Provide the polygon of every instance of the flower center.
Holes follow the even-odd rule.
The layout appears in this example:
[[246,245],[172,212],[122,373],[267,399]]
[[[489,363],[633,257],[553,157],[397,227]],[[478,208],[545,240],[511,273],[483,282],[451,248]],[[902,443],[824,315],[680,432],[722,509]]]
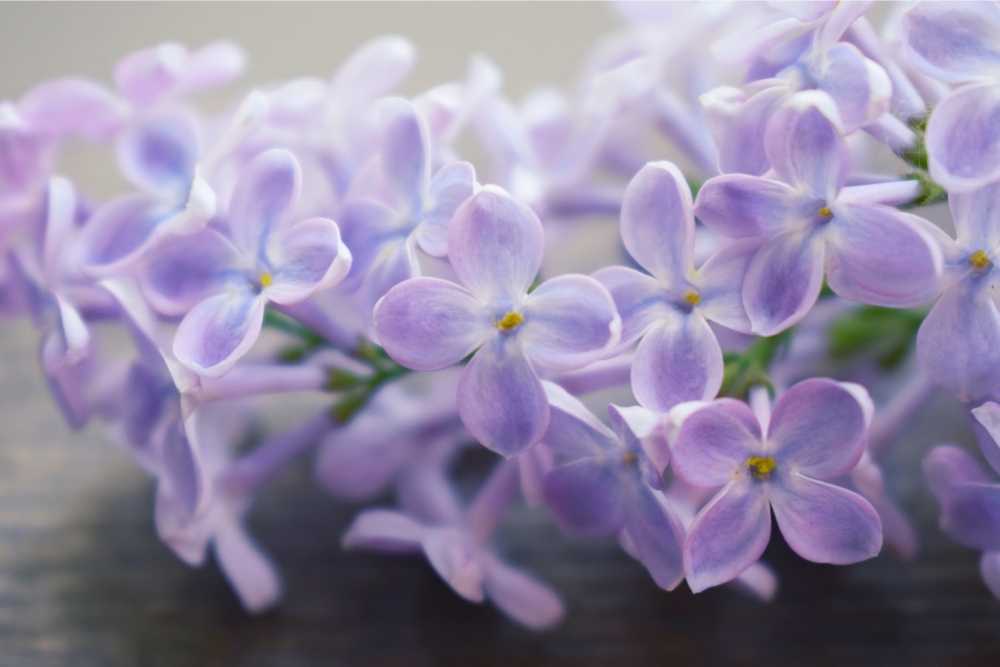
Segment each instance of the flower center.
[[510,331],[516,328],[522,324],[524,320],[523,315],[516,311],[510,311],[496,322],[496,327],[502,331]]
[[635,452],[631,451],[626,451],[622,456],[622,462],[627,465],[632,465],[638,462],[638,456]]
[[776,467],[776,462],[774,458],[770,456],[750,456],[747,460],[746,465],[755,478],[760,480],[767,479]]
[[262,288],[266,288],[272,285],[274,280],[271,273],[266,271],[261,273],[258,277],[258,283]]
[[683,294],[683,299],[688,305],[693,306],[697,306],[701,301],[701,296],[697,291],[689,290]]
[[833,217],[833,212],[828,206],[824,206],[819,209],[818,214],[819,217],[825,219],[829,219]]
[[982,271],[992,266],[992,262],[986,252],[980,249],[975,251],[970,255],[968,260],[970,265],[977,271]]

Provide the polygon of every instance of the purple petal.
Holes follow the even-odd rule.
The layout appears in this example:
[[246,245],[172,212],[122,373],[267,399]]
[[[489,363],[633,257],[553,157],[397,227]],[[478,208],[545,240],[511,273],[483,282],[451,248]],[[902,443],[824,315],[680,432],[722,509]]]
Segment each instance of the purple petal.
[[1000,551],[992,551],[982,555],[980,562],[980,572],[984,582],[990,591],[996,598],[1000,599]]
[[763,336],[774,335],[795,324],[803,318],[816,302],[822,285],[824,258],[824,245],[818,237],[790,232],[767,241],[754,256],[749,265],[743,286],[743,299],[753,332]]
[[658,586],[665,590],[673,590],[684,578],[683,550],[685,535],[682,525],[669,507],[663,494],[647,488],[638,487],[634,495],[633,502],[629,504],[625,530],[636,557],[647,569]]
[[347,549],[363,549],[381,552],[398,553],[414,552],[419,550],[426,531],[425,527],[407,515],[399,512],[379,509],[371,509],[363,512],[356,517],[341,539],[342,546]]
[[772,485],[771,502],[779,528],[786,542],[800,557],[813,562],[843,565],[859,562],[877,556],[882,546],[881,523],[877,513],[868,501],[855,492],[795,473]]
[[[755,88],[747,91],[727,86],[721,86],[706,93],[700,99],[708,123],[718,148],[718,164],[720,172],[760,175],[767,171],[770,165],[764,149],[764,135],[767,122],[789,91],[788,84],[780,80],[768,80],[764,82],[755,82]],[[770,83],[766,87],[760,88],[761,83]]]
[[209,295],[219,291],[227,279],[240,276],[233,276],[239,261],[238,252],[225,236],[213,229],[208,228],[196,234],[169,238],[157,246],[150,259],[139,274],[143,293],[153,308],[162,314],[175,316],[184,314]]
[[385,94],[404,78],[415,62],[415,50],[412,44],[404,38],[390,35],[375,38],[363,44],[338,69],[331,82],[332,93],[339,102],[361,104]]
[[387,98],[379,102],[376,110],[381,128],[381,139],[380,156],[383,174],[406,210],[419,211],[430,177],[430,149],[427,125],[412,103],[402,98]]
[[977,440],[981,451],[993,469],[1000,475],[1000,404],[990,401],[971,409],[972,415],[981,428],[976,429]]
[[222,375],[247,353],[257,340],[262,326],[266,299],[246,291],[220,293],[203,301],[193,308],[180,323],[174,338],[173,353],[180,363],[200,375],[215,377]]
[[439,169],[431,181],[423,219],[417,229],[417,239],[422,250],[435,257],[442,257],[447,254],[448,226],[455,212],[474,192],[477,186],[474,167],[469,162],[454,162]]
[[625,246],[631,256],[652,275],[670,285],[682,285],[693,270],[694,234],[694,220],[690,188],[680,170],[671,162],[654,162],[646,165],[632,178],[626,190],[622,206],[620,232]]
[[1000,246],[1000,182],[979,188],[967,193],[949,193],[948,202],[959,245],[966,248],[994,249]]
[[659,320],[670,315],[672,308],[666,300],[667,295],[662,285],[655,279],[645,274],[630,268],[618,266],[602,268],[593,274],[594,279],[601,283],[610,293],[622,321],[622,331],[619,343],[623,346],[632,344]]
[[581,459],[568,464],[555,467],[546,474],[543,483],[543,492],[546,503],[563,529],[574,534],[592,536],[612,535],[621,529],[625,520],[625,497],[623,493],[620,461],[608,461],[602,457]]
[[176,212],[174,208],[157,199],[144,195],[131,195],[109,201],[97,209],[84,227],[79,241],[84,264],[89,270],[106,274],[120,272],[132,267],[152,246],[167,222]]
[[934,3],[926,2],[914,6],[905,13],[900,21],[901,39],[905,49],[905,57],[914,65],[927,74],[943,81],[955,83],[995,74],[1000,67],[1000,9],[991,2]]
[[54,158],[55,148],[53,142],[31,127],[19,113],[12,103],[0,103],[0,157],[0,188],[6,193],[27,193],[40,186],[52,169],[51,164]]
[[245,53],[237,44],[227,41],[215,41],[191,53],[181,83],[181,89],[186,93],[191,93],[225,85],[239,77],[243,71],[246,59]]
[[498,608],[516,621],[530,628],[540,630],[551,627],[559,622],[564,614],[563,605],[556,593],[543,583],[520,570],[508,566],[496,559],[491,557],[484,584],[486,592],[490,599]]
[[980,463],[966,451],[954,445],[935,446],[923,461],[922,468],[930,489],[941,506],[946,505],[951,495],[952,490],[957,486],[965,484],[985,484],[991,481]]
[[139,188],[162,197],[174,203],[181,203],[185,200],[195,173],[195,166],[199,153],[199,130],[196,119],[190,114],[182,111],[174,111],[144,118],[141,122],[128,128],[117,144],[117,155],[123,174]]
[[483,561],[477,549],[471,544],[463,533],[451,528],[428,529],[423,540],[423,549],[428,560],[438,574],[458,595],[472,602],[482,602],[485,598],[483,585],[486,574]]
[[249,257],[256,258],[262,254],[270,234],[279,225],[287,211],[298,198],[301,187],[301,170],[297,160],[289,151],[282,149],[271,149],[258,154],[241,172],[231,198],[228,220],[232,239],[238,248]]
[[90,81],[79,79],[60,79],[40,84],[28,92],[20,101],[18,106],[20,113],[30,126],[55,136],[75,135],[94,141],[105,141],[120,128],[125,119],[127,111],[125,105],[106,88]]
[[376,304],[390,289],[407,280],[420,276],[421,271],[414,237],[396,237],[388,240],[381,245],[378,255],[369,268],[360,290],[360,301],[366,313],[374,309]]
[[969,401],[986,396],[997,386],[997,379],[1000,375],[1000,313],[991,295],[968,284],[971,278],[945,290],[922,323],[917,336],[917,348],[918,358],[923,368],[934,382],[957,394],[960,400]]
[[673,470],[684,482],[701,487],[719,487],[731,481],[734,475],[746,466],[746,460],[754,450],[760,448],[760,434],[756,419],[746,404],[731,400],[719,400],[698,409],[684,420],[674,442],[672,461]]
[[292,304],[304,300],[319,290],[335,286],[347,275],[351,265],[351,254],[340,238],[339,229],[334,221],[324,218],[311,218],[285,227],[272,236],[268,245],[268,258],[273,266],[272,275],[273,283],[264,289],[264,295],[270,300],[280,304]]
[[461,206],[452,220],[449,231],[449,258],[460,281],[480,297],[519,299],[532,283],[540,267],[544,245],[542,224],[532,210],[514,199],[504,191],[493,186],[486,186]]
[[183,44],[165,43],[129,54],[118,63],[114,72],[115,83],[122,93],[138,106],[149,106],[170,95],[185,92],[192,92],[222,85],[238,77],[244,68],[245,56],[242,50],[234,44],[220,41],[209,44],[192,54]]
[[244,608],[253,613],[259,613],[275,605],[282,595],[283,586],[274,564],[270,559],[239,525],[227,525],[217,531],[214,537],[214,548],[220,567],[239,597]]
[[546,394],[533,368],[514,342],[498,337],[481,347],[463,371],[458,390],[458,406],[461,419],[473,437],[486,447],[505,456],[514,455],[540,440],[545,433],[550,417]]
[[706,260],[698,270],[699,277],[697,281],[701,301],[698,306],[698,311],[707,319],[735,331],[748,334],[751,329],[751,324],[744,305],[742,295],[742,286],[751,261],[759,248],[761,243],[753,239],[730,241]]
[[786,182],[804,188],[812,195],[823,200],[832,200],[844,183],[848,166],[846,145],[841,135],[839,115],[833,99],[821,91],[806,91],[792,95],[774,115],[768,125],[765,138],[766,151],[773,168],[780,178]]
[[610,294],[601,284],[591,277],[577,274],[564,274],[543,283],[530,294],[523,304],[524,321],[521,341],[530,358],[545,368],[578,368],[596,359],[610,346],[615,344],[620,334],[621,322]]
[[954,540],[965,546],[986,551],[1000,550],[1000,484],[991,484],[971,482],[956,483],[949,489],[942,503],[941,526]]
[[813,378],[798,383],[783,393],[775,404],[767,434],[775,455],[783,465],[785,461],[803,474],[824,479],[830,479],[846,473],[856,465],[864,451],[866,440],[866,421],[864,408],[852,392],[836,381],[820,378]]
[[1000,85],[990,82],[963,87],[949,95],[936,106],[927,127],[926,142],[931,177],[948,191],[969,191],[1000,179],[1000,89]]
[[888,112],[892,93],[892,85],[887,73],[880,65],[865,56],[852,44],[840,42],[827,51],[819,69],[815,74],[819,89],[829,94],[835,102],[846,131],[852,131],[875,120],[884,113]]
[[544,437],[544,443],[553,455],[556,463],[561,464],[597,457],[614,450],[618,445],[618,440],[615,434],[586,408],[581,401],[559,386],[546,381],[543,385],[550,407],[550,422]]
[[179,420],[172,424],[161,444],[159,455],[159,465],[158,476],[159,482],[182,510],[193,517],[206,500],[208,491],[212,487],[206,475],[205,468],[195,444],[188,436],[188,430]]
[[403,282],[391,289],[376,305],[373,316],[376,337],[392,358],[402,365],[418,370],[433,370],[453,365],[482,345],[495,330],[487,312],[477,300],[462,287],[451,282],[435,278],[417,277]]
[[719,234],[731,238],[746,238],[772,234],[786,228],[786,222],[798,218],[798,210],[801,205],[801,194],[785,183],[765,178],[740,174],[726,174],[708,179],[699,191],[695,207],[695,214],[702,223]]
[[349,287],[357,287],[365,278],[374,262],[389,241],[405,238],[405,232],[399,225],[397,213],[390,208],[378,202],[368,200],[350,201],[345,207],[338,218],[343,243],[350,249],[352,257],[352,265],[348,280]]
[[745,481],[732,481],[715,496],[698,514],[689,529],[684,548],[684,559],[687,582],[692,591],[696,593],[732,580],[761,557],[770,539],[771,525],[769,505],[762,486]]
[[634,357],[631,376],[632,390],[639,404],[649,409],[664,412],[678,403],[686,401],[711,399],[717,394],[722,382],[723,368],[722,350],[706,320],[698,312],[687,314],[674,314],[649,330],[639,344]]

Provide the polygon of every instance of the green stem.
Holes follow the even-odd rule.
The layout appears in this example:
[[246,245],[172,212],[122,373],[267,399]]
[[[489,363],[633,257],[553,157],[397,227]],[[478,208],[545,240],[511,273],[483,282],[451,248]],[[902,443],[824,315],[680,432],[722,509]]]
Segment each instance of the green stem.
[[793,334],[793,329],[789,329],[774,336],[758,338],[740,354],[725,354],[724,375],[720,395],[742,399],[746,399],[751,388],[755,386],[764,386],[773,392],[773,386],[767,373],[778,353],[788,345]]

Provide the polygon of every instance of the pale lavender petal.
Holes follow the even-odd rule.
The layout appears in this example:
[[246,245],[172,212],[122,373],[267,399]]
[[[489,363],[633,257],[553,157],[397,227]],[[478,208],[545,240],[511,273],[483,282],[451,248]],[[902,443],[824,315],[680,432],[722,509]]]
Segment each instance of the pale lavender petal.
[[88,380],[91,375],[93,358],[88,354],[69,354],[66,341],[63,335],[53,332],[43,338],[40,352],[42,369],[51,394],[70,428],[77,429],[82,428],[91,416],[91,403],[88,397]]
[[687,483],[701,487],[715,487],[724,485],[733,479],[734,475],[745,467],[747,458],[760,446],[760,433],[755,418],[746,404],[730,400],[722,400],[706,405],[685,418],[673,444],[672,457],[672,467],[676,474]]
[[463,422],[473,437],[486,447],[505,456],[514,455],[540,440],[544,435],[549,422],[550,413],[545,392],[535,372],[516,343],[499,337],[481,347],[463,371],[458,390],[458,409]]
[[981,428],[976,433],[978,442],[983,455],[996,472],[1000,475],[1000,404],[989,401],[970,410],[972,415]]
[[147,195],[129,195],[108,202],[97,209],[83,228],[79,241],[84,265],[91,271],[108,274],[122,271],[132,267],[152,246],[160,230],[176,212],[175,208]]
[[486,186],[461,206],[450,224],[449,235],[449,258],[460,281],[474,293],[482,297],[503,298],[518,298],[525,293],[535,278],[540,268],[544,246],[542,224],[532,210],[495,186]]
[[520,570],[506,565],[495,558],[490,558],[484,585],[488,597],[498,608],[516,621],[532,629],[541,630],[549,628],[558,623],[564,615],[564,608],[557,594],[545,584]]
[[851,2],[835,2],[818,29],[814,38],[814,48],[820,52],[829,52],[844,34],[859,18],[863,16],[874,3],[873,1],[856,0]]
[[376,108],[381,129],[380,145],[380,156],[383,175],[404,209],[419,212],[430,177],[430,141],[426,124],[413,104],[402,98],[387,98],[379,102]]
[[416,231],[418,244],[425,252],[436,257],[444,257],[448,252],[448,226],[458,207],[474,194],[477,185],[474,167],[469,162],[455,162],[445,166],[438,170],[431,181],[423,218]]
[[342,241],[336,223],[326,218],[311,218],[284,227],[270,237],[267,254],[271,269],[270,274],[273,282],[262,291],[269,300],[281,304],[292,304],[303,300],[318,291],[337,285],[348,273],[352,260],[350,252]]
[[673,307],[667,302],[667,293],[661,284],[652,277],[630,268],[619,266],[614,266],[600,269],[592,276],[609,291],[622,321],[622,331],[619,343],[623,346],[629,345],[634,342],[659,320],[670,315]]
[[840,42],[825,53],[819,69],[815,74],[818,80],[818,88],[829,94],[835,101],[846,131],[851,131],[869,123],[888,112],[892,93],[892,84],[884,68],[865,56],[852,44]]
[[228,279],[242,280],[242,275],[238,272],[239,260],[238,252],[228,239],[214,229],[208,228],[196,234],[169,238],[159,244],[140,272],[139,276],[143,294],[154,309],[163,314],[174,316],[183,315],[210,294],[218,292]]
[[266,300],[248,290],[236,290],[215,295],[198,304],[181,321],[174,338],[173,353],[180,363],[200,375],[215,377],[222,375],[250,350],[258,338],[262,325]]
[[848,167],[846,144],[841,136],[840,119],[834,100],[828,94],[818,91],[804,91],[791,96],[775,113],[768,125],[765,138],[765,148],[773,169],[783,181],[805,189],[814,196],[823,200],[831,200],[844,184]]
[[606,460],[602,458],[581,459],[568,464],[555,467],[547,473],[543,481],[543,498],[563,530],[574,534],[592,536],[612,535],[621,529],[625,520],[626,507],[620,461]]
[[220,528],[215,534],[213,544],[220,567],[239,597],[244,608],[251,613],[259,613],[275,605],[282,595],[283,586],[275,565],[245,531],[241,525],[231,524]]
[[767,438],[780,465],[786,463],[804,474],[822,479],[831,479],[846,473],[857,464],[864,451],[866,440],[866,421],[864,408],[852,392],[836,381],[823,378],[813,378],[798,383],[780,395],[774,407],[768,429]]
[[331,81],[332,91],[338,102],[363,104],[388,92],[403,79],[413,66],[416,55],[413,45],[403,37],[392,35],[387,35],[367,41],[354,52],[347,61],[340,66]]
[[904,14],[900,22],[901,40],[905,48],[905,56],[910,63],[934,78],[955,83],[982,77],[995,76],[1000,68],[1000,9],[993,2],[925,2],[914,6]]
[[160,444],[158,477],[159,482],[182,510],[193,517],[206,500],[211,485],[207,478],[203,462],[195,444],[188,436],[188,431],[178,419],[172,424]]
[[760,246],[760,241],[753,239],[732,240],[706,260],[698,270],[697,286],[701,299],[697,310],[707,319],[737,332],[748,333],[751,329],[751,323],[743,303],[742,288],[750,263]]
[[682,285],[693,270],[694,234],[694,220],[690,188],[680,170],[671,162],[654,162],[646,165],[632,178],[626,190],[622,206],[620,232],[626,249],[635,260],[654,276],[670,285]]
[[776,180],[741,174],[725,174],[707,180],[699,191],[695,206],[695,214],[702,223],[717,233],[730,238],[744,238],[772,234],[786,228],[789,221],[798,220],[802,196],[788,185]]
[[430,563],[438,574],[458,595],[472,602],[482,602],[485,598],[483,586],[486,575],[483,559],[475,546],[471,544],[463,533],[451,528],[428,529],[423,539],[423,550]]
[[544,437],[544,443],[553,456],[555,463],[561,465],[578,460],[599,457],[617,447],[618,441],[615,434],[586,408],[581,401],[561,387],[551,382],[544,382],[543,386],[550,406],[550,421]]
[[948,191],[969,191],[1000,179],[1000,97],[1000,85],[990,82],[961,88],[948,96],[936,106],[927,127],[926,141],[931,177]]
[[117,142],[117,154],[123,175],[139,188],[178,204],[185,202],[195,174],[195,164],[199,155],[199,128],[193,115],[182,110],[146,117],[140,122],[129,127]]
[[771,487],[771,502],[779,528],[786,542],[801,557],[814,562],[844,565],[859,562],[877,556],[882,546],[881,523],[878,514],[868,501],[858,494],[838,486],[793,473]]
[[242,73],[245,66],[246,56],[242,49],[235,43],[223,40],[210,43],[191,53],[181,81],[181,89],[185,94],[222,86],[238,78]]
[[948,202],[959,245],[968,248],[993,249],[1000,247],[1000,182],[979,188],[967,193],[949,192]]
[[621,324],[613,299],[607,290],[594,278],[577,274],[563,274],[543,283],[528,295],[523,307],[524,322],[520,337],[527,355],[541,366],[550,369],[563,369],[578,368],[596,359],[609,347],[616,343],[620,334]]
[[722,381],[723,369],[722,350],[710,326],[700,314],[694,312],[687,314],[675,313],[649,330],[639,343],[633,362],[631,378],[632,390],[639,404],[647,408],[664,412],[678,403],[686,401],[711,399],[717,394]]
[[991,551],[983,554],[980,561],[980,572],[984,582],[990,591],[996,598],[1000,599],[1000,551]]
[[0,174],[0,187],[6,193],[27,193],[43,184],[45,178],[52,170],[51,166],[55,153],[55,145],[51,140],[29,125],[11,102],[0,103]]
[[940,505],[945,506],[949,500],[953,487],[965,484],[977,484],[984,485],[988,483],[990,479],[981,465],[970,453],[954,445],[941,445],[933,448],[923,461],[922,468],[929,487]]
[[680,522],[668,505],[663,494],[647,488],[637,487],[628,509],[625,530],[636,557],[647,569],[658,586],[665,590],[673,590],[684,578],[683,550],[685,537],[684,530]]
[[244,52],[233,43],[221,41],[209,44],[193,53],[183,45],[169,42],[131,53],[121,60],[115,67],[114,78],[118,89],[136,105],[149,106],[170,95],[182,92],[192,92],[225,84],[234,79],[242,72],[245,60]]
[[352,264],[347,286],[356,287],[363,281],[376,259],[389,241],[405,238],[405,231],[400,228],[397,213],[390,208],[378,202],[367,200],[350,201],[337,218],[343,243],[351,250]]
[[158,488],[155,501],[154,518],[158,537],[180,558],[186,563],[193,566],[199,566],[204,562],[209,544],[213,536],[214,528],[211,523],[203,518],[194,518],[164,489]]
[[413,236],[397,237],[385,241],[379,249],[379,254],[369,268],[359,291],[360,301],[366,313],[373,310],[378,301],[392,288],[405,281],[421,275],[421,269]]
[[774,335],[795,324],[805,316],[815,303],[821,289],[824,270],[824,243],[814,235],[790,232],[774,238],[765,243],[750,262],[743,284],[743,299],[753,332],[763,336]]
[[969,401],[989,395],[997,386],[997,379],[1000,375],[1000,313],[991,295],[977,289],[965,280],[945,291],[922,323],[917,336],[917,352],[919,361],[931,380],[957,394],[960,400]]
[[451,282],[435,278],[417,277],[403,282],[391,289],[376,305],[373,316],[376,337],[392,358],[402,365],[418,370],[433,370],[453,365],[475,350],[496,332],[484,307],[464,288]]
[[18,107],[20,113],[29,125],[54,136],[75,135],[94,141],[108,140],[123,124],[127,111],[125,105],[106,88],[90,81],[79,79],[60,79],[43,83],[30,90],[19,102]]
[[287,211],[298,198],[301,187],[301,170],[298,162],[292,153],[283,149],[271,149],[258,154],[241,172],[231,198],[228,219],[232,239],[238,248],[249,258],[257,258],[264,252],[270,233],[278,227]]
[[405,553],[418,551],[421,547],[421,543],[426,532],[426,528],[407,515],[396,511],[377,509],[371,509],[363,512],[355,518],[340,541],[345,549],[362,549],[383,552]]
[[774,78],[764,88],[747,91],[728,86],[718,87],[701,96],[700,100],[709,126],[712,131],[718,151],[718,164],[720,172],[761,175],[771,167],[764,149],[764,135],[767,123],[776,108],[789,92],[788,83]]
[[688,586],[696,593],[732,580],[761,557],[770,539],[771,525],[769,503],[761,485],[739,480],[731,482],[714,497],[698,514],[689,529],[684,548],[684,562]]

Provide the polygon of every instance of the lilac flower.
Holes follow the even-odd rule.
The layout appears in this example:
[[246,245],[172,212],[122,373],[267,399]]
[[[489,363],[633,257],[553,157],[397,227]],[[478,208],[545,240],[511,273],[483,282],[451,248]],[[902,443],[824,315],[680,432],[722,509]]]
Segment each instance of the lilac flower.
[[458,207],[475,192],[477,186],[474,168],[468,162],[454,162],[443,167],[431,178],[431,146],[426,123],[412,103],[401,98],[388,98],[380,103],[377,109],[381,119],[382,133],[380,151],[353,187],[364,194],[347,204],[341,216],[344,239],[356,258],[349,281],[363,286],[365,302],[371,306],[392,286],[421,273],[416,254],[416,246],[434,257],[446,256],[448,248],[448,224]]
[[843,188],[848,169],[846,148],[832,99],[820,92],[808,91],[794,95],[769,123],[765,140],[769,160],[778,179],[735,174],[713,177],[700,189],[694,212],[704,224],[727,237],[759,241],[760,247],[749,263],[743,285],[743,301],[754,333],[771,336],[800,321],[817,300],[825,274],[829,286],[841,297],[875,305],[902,307],[918,305],[930,299],[936,291],[941,270],[941,254],[923,220],[879,203],[897,201],[901,192],[916,196],[911,183]]
[[[447,488],[426,491],[443,497],[438,516],[428,519],[397,511],[374,509],[363,512],[356,518],[343,537],[343,546],[393,553],[423,553],[436,572],[459,595],[470,602],[481,603],[487,598],[513,619],[533,629],[543,629],[558,623],[564,613],[559,597],[544,584],[526,573],[507,564],[494,553],[488,542],[499,514],[516,492],[517,466],[512,460],[501,464],[468,507],[462,510]],[[439,480],[428,480],[427,484],[441,486]]]
[[1000,260],[1000,185],[992,185],[965,194],[953,193],[949,194],[949,206],[957,234],[954,240],[939,230],[933,230],[944,255],[944,289],[939,299],[922,323],[917,338],[917,351],[920,362],[931,380],[957,394],[961,401],[969,401],[986,398],[998,385],[997,377],[1000,372],[1000,314],[994,297],[998,276],[995,263]]
[[598,421],[580,402],[557,385],[545,383],[551,407],[551,420],[543,441],[556,460],[543,479],[543,496],[563,529],[573,533],[598,536],[617,535],[630,547],[629,552],[647,568],[657,585],[667,590],[675,588],[683,578],[682,550],[684,530],[662,491],[662,473],[669,459],[665,441],[658,440],[653,433],[657,420],[656,415],[638,407],[626,408],[609,405],[609,415],[614,431]]
[[984,581],[995,597],[1000,598],[1000,484],[990,479],[979,463],[963,450],[953,445],[936,446],[923,461],[924,473],[940,507],[940,527],[951,537],[962,545],[982,551],[980,570]]
[[631,369],[631,388],[640,405],[663,412],[681,401],[713,399],[721,386],[723,370],[722,350],[707,320],[741,331],[750,331],[739,288],[748,263],[758,246],[752,242],[734,243],[707,260],[697,272],[694,266],[695,227],[689,187],[678,168],[669,162],[648,163],[629,183],[622,210],[621,234],[626,250],[652,276],[624,267],[610,267],[599,271],[593,276],[609,289],[623,320],[622,345],[639,341]]
[[453,365],[474,352],[459,382],[458,397],[459,414],[471,434],[487,447],[509,457],[540,440],[549,421],[549,407],[537,372],[578,367],[601,356],[618,339],[620,322],[610,295],[598,282],[586,276],[570,274],[553,278],[528,292],[542,262],[543,228],[534,213],[498,188],[488,185],[459,208],[449,227],[448,255],[460,284],[429,277],[413,278],[395,286],[376,305],[373,316],[377,340],[398,363],[417,370],[433,370]]
[[927,126],[926,141],[931,177],[949,191],[968,191],[1000,179],[1000,136],[995,119],[1000,107],[1000,10],[994,2],[969,2],[957,3],[925,2],[912,6],[900,20],[901,37],[904,47],[904,56],[915,67],[932,78],[959,86],[936,105]]
[[240,76],[244,68],[246,57],[241,48],[230,42],[217,40],[193,52],[181,43],[167,42],[131,53],[123,58],[115,67],[114,77],[118,90],[136,107],[147,108],[173,98],[179,97],[227,84]]
[[699,513],[689,531],[684,553],[687,582],[695,593],[730,580],[760,558],[770,538],[772,508],[785,541],[800,557],[820,563],[849,564],[876,556],[883,545],[879,515],[864,497],[827,481],[844,475],[855,466],[864,452],[867,423],[865,403],[870,401],[862,387],[816,378],[798,383],[779,397],[772,416],[753,414],[745,404],[724,398],[698,408],[684,420],[672,449],[674,472],[691,485],[722,488]]
[[174,341],[174,354],[181,363],[199,374],[212,377],[224,374],[251,348],[259,335],[267,303],[291,304],[304,300],[316,291],[336,284],[348,272],[352,257],[340,239],[336,223],[319,217],[293,223],[290,213],[300,188],[300,170],[293,155],[277,149],[260,154],[242,173],[234,191],[227,215],[229,238],[212,227],[192,235],[173,237],[158,247],[142,276],[144,292],[158,311],[173,315],[184,314]]

